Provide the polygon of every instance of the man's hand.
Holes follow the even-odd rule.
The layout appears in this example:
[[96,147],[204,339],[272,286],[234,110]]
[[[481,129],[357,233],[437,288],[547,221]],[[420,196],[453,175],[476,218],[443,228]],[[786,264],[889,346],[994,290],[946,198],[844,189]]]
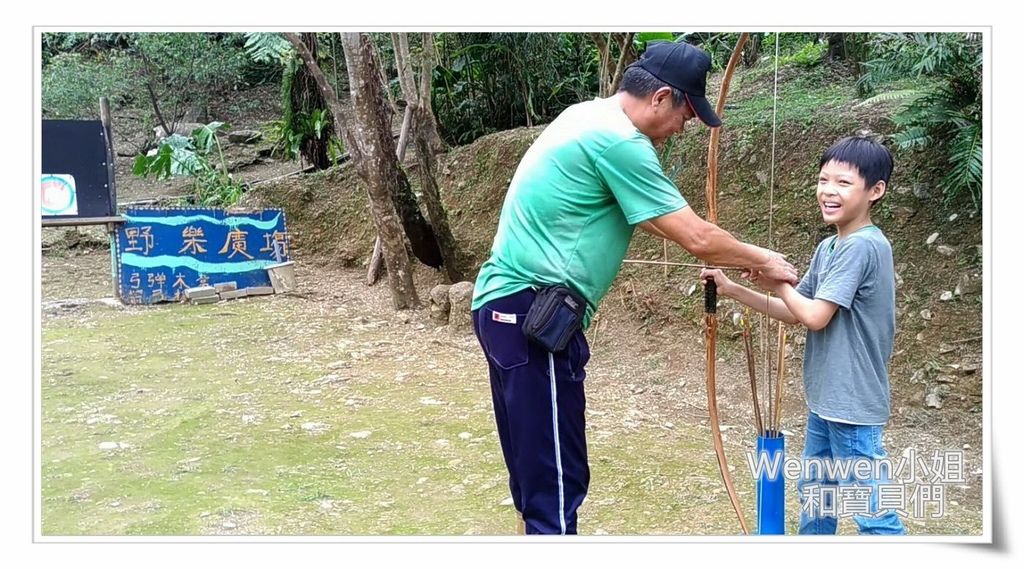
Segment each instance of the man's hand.
[[725,230],[700,218],[688,206],[679,210],[648,220],[653,229],[652,233],[659,234],[677,243],[688,252],[710,264],[748,267],[751,273],[756,274],[762,273],[767,277],[795,284],[799,282],[796,269],[779,253],[750,244],[740,242]]
[[755,267],[751,269],[749,278],[755,282],[760,278],[765,277],[770,280],[782,281],[790,284],[794,286],[799,283],[798,273],[793,265],[786,261],[784,255],[767,249],[762,249],[768,256],[768,261],[759,267]]

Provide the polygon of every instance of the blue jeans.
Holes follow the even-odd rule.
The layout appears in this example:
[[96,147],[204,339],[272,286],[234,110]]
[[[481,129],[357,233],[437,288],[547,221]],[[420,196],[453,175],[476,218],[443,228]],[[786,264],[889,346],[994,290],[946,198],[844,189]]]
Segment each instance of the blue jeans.
[[[826,488],[838,494],[854,485],[870,489],[869,511],[852,517],[858,526],[860,534],[888,535],[904,535],[906,531],[897,513],[891,510],[878,511],[878,485],[889,483],[884,467],[881,478],[875,479],[874,474],[866,479],[856,479],[853,471],[845,473],[832,471],[833,477],[824,469],[815,467],[808,478],[806,468],[802,470],[798,486],[801,508],[799,535],[835,535],[838,521],[837,516],[821,512],[821,503],[815,504],[813,496],[821,497],[834,513],[836,504],[828,496],[829,492],[824,496],[818,493],[819,489]],[[826,420],[811,412],[808,416],[803,457],[805,467],[809,459],[830,460],[877,460],[887,457],[882,442],[882,425],[855,425]]]

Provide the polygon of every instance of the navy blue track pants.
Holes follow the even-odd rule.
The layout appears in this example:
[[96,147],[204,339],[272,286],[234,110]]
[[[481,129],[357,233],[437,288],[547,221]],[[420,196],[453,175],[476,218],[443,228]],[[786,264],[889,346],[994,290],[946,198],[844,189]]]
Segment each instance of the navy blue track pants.
[[582,331],[577,332],[564,351],[553,354],[527,340],[522,331],[522,322],[535,296],[531,288],[487,303],[473,313],[474,329],[488,360],[491,390],[500,445],[509,474],[509,485],[515,507],[523,516],[528,534],[577,534],[577,510],[586,495],[590,479],[585,434],[585,397],[584,390],[585,366],[590,356],[589,347]]

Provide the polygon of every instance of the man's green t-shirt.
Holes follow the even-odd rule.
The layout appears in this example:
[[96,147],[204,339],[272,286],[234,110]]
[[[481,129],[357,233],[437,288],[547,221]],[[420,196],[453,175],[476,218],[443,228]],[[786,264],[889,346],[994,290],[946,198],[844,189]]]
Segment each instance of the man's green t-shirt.
[[585,327],[618,273],[636,224],[686,207],[686,202],[672,182],[664,175],[652,142],[631,123],[614,97],[581,103],[567,108],[543,131],[521,160],[505,198],[490,258],[483,264],[475,284],[472,310],[478,309],[486,303],[536,285],[569,284],[588,300]]

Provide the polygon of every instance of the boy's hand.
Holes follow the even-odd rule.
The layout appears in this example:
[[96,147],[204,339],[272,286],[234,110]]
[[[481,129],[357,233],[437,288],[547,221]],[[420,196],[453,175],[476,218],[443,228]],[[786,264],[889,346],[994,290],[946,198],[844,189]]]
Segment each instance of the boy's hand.
[[788,284],[786,281],[770,278],[762,273],[755,273],[750,276],[749,279],[761,288],[766,291],[777,294],[782,287]]
[[721,269],[702,269],[700,276],[701,283],[709,279],[713,279],[717,287],[718,293],[725,296],[730,296],[731,290],[736,284],[726,276]]

